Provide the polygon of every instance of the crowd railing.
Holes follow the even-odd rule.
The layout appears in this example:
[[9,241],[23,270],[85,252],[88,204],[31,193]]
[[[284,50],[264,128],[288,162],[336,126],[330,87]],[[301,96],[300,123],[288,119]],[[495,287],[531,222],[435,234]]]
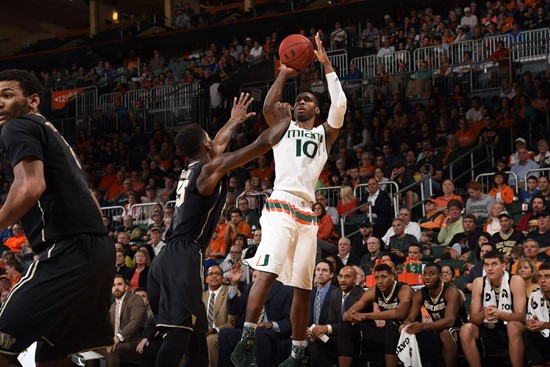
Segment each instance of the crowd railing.
[[[483,173],[476,176],[475,180],[481,183],[482,187],[487,194],[490,190],[488,189],[494,186],[494,181],[491,181],[491,178],[495,176],[496,172],[490,172],[488,173]],[[519,183],[518,179],[517,174],[511,171],[505,171],[505,173],[513,178],[515,184],[513,188],[517,198],[519,191]],[[506,179],[504,183],[508,185],[508,181]]]

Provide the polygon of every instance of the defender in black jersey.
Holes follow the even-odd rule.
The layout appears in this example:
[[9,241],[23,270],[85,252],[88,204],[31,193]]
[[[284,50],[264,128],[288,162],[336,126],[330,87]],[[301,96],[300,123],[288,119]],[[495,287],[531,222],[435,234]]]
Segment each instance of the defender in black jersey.
[[[522,336],[525,329],[524,325],[526,318],[526,308],[525,283],[519,275],[510,275],[506,286],[503,280],[507,265],[501,252],[493,250],[484,255],[483,266],[487,276],[474,279],[472,290],[472,300],[470,312],[470,322],[463,325],[460,330],[460,338],[463,351],[469,366],[481,366],[481,354],[477,344],[478,340],[486,354],[504,348],[508,346],[510,359],[512,366],[517,367],[523,366],[524,358],[524,346]],[[491,301],[491,293],[494,294],[496,304],[486,305],[485,301]],[[503,286],[508,289],[510,294],[502,291]],[[489,284],[486,289],[485,284]]]
[[[351,350],[346,355],[342,355],[339,347],[339,367],[348,367],[352,365],[353,357],[366,351],[373,354],[379,354],[383,350],[386,367],[396,367],[398,362],[396,351],[399,338],[399,327],[402,320],[409,314],[413,293],[412,288],[405,283],[397,282],[391,268],[386,264],[378,264],[374,270],[374,275],[376,286],[368,289],[362,296],[343,316],[343,321],[340,326],[339,344],[353,346],[362,350]],[[371,302],[377,302],[380,311],[368,312],[363,312]],[[355,345],[355,340],[361,340],[361,346]]]
[[40,82],[29,73],[21,70],[0,71],[0,120],[1,130],[0,153],[6,175],[12,186],[4,205],[0,210],[0,228],[4,228],[20,220],[34,252],[40,254],[40,258],[30,266],[27,272],[14,287],[0,310],[0,366],[17,365],[16,356],[37,340],[36,360],[39,366],[69,366],[71,361],[65,357],[77,352],[112,345],[115,341],[109,315],[114,264],[114,247],[102,223],[99,206],[91,194],[77,158],[64,139],[51,123],[38,113],[41,90]]
[[203,277],[202,265],[204,252],[207,247],[219,218],[226,199],[227,183],[227,172],[248,162],[269,151],[280,139],[288,127],[291,119],[291,106],[280,102],[275,109],[280,122],[264,131],[255,142],[235,152],[223,153],[232,134],[239,125],[255,114],[245,112],[253,99],[242,93],[238,99],[235,97],[230,119],[212,141],[198,124],[190,124],[181,129],[175,139],[176,148],[190,159],[188,169],[182,172],[177,188],[176,206],[166,245],[152,263],[148,279],[148,292],[152,309],[157,317],[157,327],[167,334],[157,357],[156,364],[160,367],[178,366],[187,347],[192,332],[196,334],[206,332],[207,324],[205,307],[202,303]]
[[[458,336],[458,331],[461,326],[468,321],[464,303],[459,291],[452,285],[441,281],[441,266],[436,263],[430,263],[425,266],[423,274],[425,287],[416,291],[413,297],[411,310],[401,327],[401,331],[406,325],[408,334],[416,334],[422,358],[428,360],[442,350],[446,367],[456,366],[456,360]],[[421,319],[421,309],[423,305],[434,322],[423,323]]]

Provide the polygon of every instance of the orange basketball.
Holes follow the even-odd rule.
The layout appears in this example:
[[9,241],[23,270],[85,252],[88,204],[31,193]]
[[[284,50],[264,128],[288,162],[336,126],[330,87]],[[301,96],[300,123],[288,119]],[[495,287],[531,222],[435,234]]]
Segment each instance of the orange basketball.
[[279,56],[282,64],[283,64],[298,71],[302,70],[310,65],[314,61],[315,57],[313,45],[311,41],[303,35],[297,34],[293,34],[286,37],[281,43],[279,49]]

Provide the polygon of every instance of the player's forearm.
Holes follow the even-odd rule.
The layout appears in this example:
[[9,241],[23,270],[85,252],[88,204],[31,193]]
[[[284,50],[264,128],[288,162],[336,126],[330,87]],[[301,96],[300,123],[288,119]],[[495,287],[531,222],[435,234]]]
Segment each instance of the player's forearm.
[[507,322],[516,321],[524,323],[526,319],[526,315],[525,311],[513,312],[508,312],[500,311],[498,317],[499,315],[499,319]]
[[275,115],[274,108],[276,103],[281,101],[283,89],[285,84],[288,77],[284,71],[281,71],[271,88],[269,90],[264,102],[263,109],[263,113],[267,123],[270,127],[280,121]]
[[351,313],[354,312],[359,312],[364,309],[365,305],[365,302],[361,300],[359,300],[350,307],[347,312]]
[[219,154],[224,152],[234,132],[239,124],[239,121],[234,119],[229,119],[227,122],[220,130],[216,135],[213,141],[216,154]]
[[16,178],[11,188],[5,203],[0,210],[0,229],[4,229],[20,220],[22,216],[28,212],[37,202],[45,190],[45,182],[30,182],[26,180],[28,182],[21,182]]
[[478,311],[479,312],[471,312],[470,321],[471,322],[475,324],[479,325],[483,324],[484,320],[484,317],[482,313]]
[[454,325],[456,318],[454,317],[444,317],[443,319],[429,323],[424,323],[423,326],[424,330],[441,330],[445,329],[450,328]]
[[325,75],[329,74],[333,72],[335,72],[333,67],[330,61],[330,60],[327,62],[322,64],[323,66],[324,72],[325,70]]

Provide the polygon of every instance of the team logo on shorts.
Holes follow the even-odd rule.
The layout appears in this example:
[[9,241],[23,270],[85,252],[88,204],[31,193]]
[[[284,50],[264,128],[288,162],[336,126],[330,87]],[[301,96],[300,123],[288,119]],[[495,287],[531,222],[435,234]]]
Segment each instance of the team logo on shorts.
[[[269,255],[265,255],[260,256],[257,261],[256,266],[267,266],[268,264],[270,255],[268,254]],[[262,260],[262,256],[263,256],[263,262],[261,261]],[[261,262],[263,263],[259,263]]]
[[16,340],[17,339],[10,336],[11,335],[1,332],[0,333],[0,346],[4,348],[5,349],[10,349],[13,344],[15,344]]

